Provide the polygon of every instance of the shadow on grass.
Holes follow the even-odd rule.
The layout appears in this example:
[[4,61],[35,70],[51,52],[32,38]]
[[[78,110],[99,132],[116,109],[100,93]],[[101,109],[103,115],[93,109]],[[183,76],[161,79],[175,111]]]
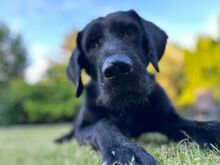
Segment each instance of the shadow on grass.
[[172,142],[171,140],[170,140],[165,136],[159,133],[146,133],[142,135],[136,140],[134,141],[138,141],[136,142],[142,145],[159,145],[157,146],[168,144]]

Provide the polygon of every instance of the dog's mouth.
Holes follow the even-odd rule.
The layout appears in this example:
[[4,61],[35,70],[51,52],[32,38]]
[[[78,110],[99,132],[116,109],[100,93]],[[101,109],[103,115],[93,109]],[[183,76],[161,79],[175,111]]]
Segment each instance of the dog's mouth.
[[104,81],[100,86],[99,95],[97,101],[97,103],[103,105],[107,107],[111,107],[116,108],[116,107],[125,108],[130,106],[133,104],[143,104],[143,103],[148,101],[147,99],[152,89],[153,84],[151,79],[147,76],[141,76],[132,71],[132,73],[125,75],[121,76],[123,77],[112,78],[105,80]]

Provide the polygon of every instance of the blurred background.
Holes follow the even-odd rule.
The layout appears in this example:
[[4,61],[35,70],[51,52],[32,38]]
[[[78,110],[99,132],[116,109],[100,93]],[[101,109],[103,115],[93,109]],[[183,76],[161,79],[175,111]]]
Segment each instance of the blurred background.
[[[173,103],[177,107],[178,112],[190,118],[204,120],[215,119],[220,120],[220,0],[205,1],[197,0],[171,0],[161,1],[157,0],[151,1],[142,0],[136,1],[130,0],[122,1],[80,0],[82,1],[70,0],[40,0],[36,1],[20,0],[10,0],[8,1],[1,1],[0,10],[0,125],[25,124],[50,123],[57,123],[71,121],[79,109],[81,99],[76,99],[74,95],[74,89],[71,83],[67,78],[65,71],[71,52],[75,46],[75,39],[78,31],[84,27],[88,22],[97,17],[104,16],[113,11],[134,9],[144,18],[153,22],[167,32],[169,39],[165,54],[160,64],[161,72],[155,75],[161,85],[165,88]],[[85,84],[88,78],[84,73],[83,77]],[[153,72],[153,70],[150,66],[148,69]]]

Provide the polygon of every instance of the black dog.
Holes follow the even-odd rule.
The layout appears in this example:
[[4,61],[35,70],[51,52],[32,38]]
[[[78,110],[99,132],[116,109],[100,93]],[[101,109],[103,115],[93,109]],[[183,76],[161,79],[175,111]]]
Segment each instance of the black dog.
[[67,69],[67,73],[70,79],[76,85],[76,96],[79,97],[83,90],[83,85],[81,79],[81,69],[84,69],[92,79],[86,87],[86,93],[84,102],[74,124],[74,128],[66,135],[58,139],[57,142],[62,142],[70,139],[75,135],[76,139],[82,144],[89,144],[101,151],[103,162],[108,165],[117,162],[124,164],[132,163],[144,165],[149,164],[156,164],[155,159],[142,148],[133,142],[129,141],[128,137],[137,137],[146,132],[159,132],[176,141],[186,138],[196,141],[201,146],[213,144],[220,146],[220,122],[203,122],[191,121],[181,118],[176,112],[169,99],[162,88],[156,82],[153,76],[147,72],[146,67],[150,62],[158,72],[158,62],[161,58],[165,49],[167,39],[167,35],[158,27],[152,23],[141,18],[134,10],[124,12],[116,12],[94,20],[90,23],[78,34],[77,41],[77,46],[74,51]]

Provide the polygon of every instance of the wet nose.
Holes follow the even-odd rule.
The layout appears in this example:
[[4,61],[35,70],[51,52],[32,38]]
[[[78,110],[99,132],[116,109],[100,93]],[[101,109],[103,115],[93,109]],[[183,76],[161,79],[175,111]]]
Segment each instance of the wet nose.
[[128,74],[132,69],[132,61],[128,56],[119,54],[115,54],[110,56],[105,59],[102,68],[102,73],[104,77],[108,79],[111,78],[122,76]]

